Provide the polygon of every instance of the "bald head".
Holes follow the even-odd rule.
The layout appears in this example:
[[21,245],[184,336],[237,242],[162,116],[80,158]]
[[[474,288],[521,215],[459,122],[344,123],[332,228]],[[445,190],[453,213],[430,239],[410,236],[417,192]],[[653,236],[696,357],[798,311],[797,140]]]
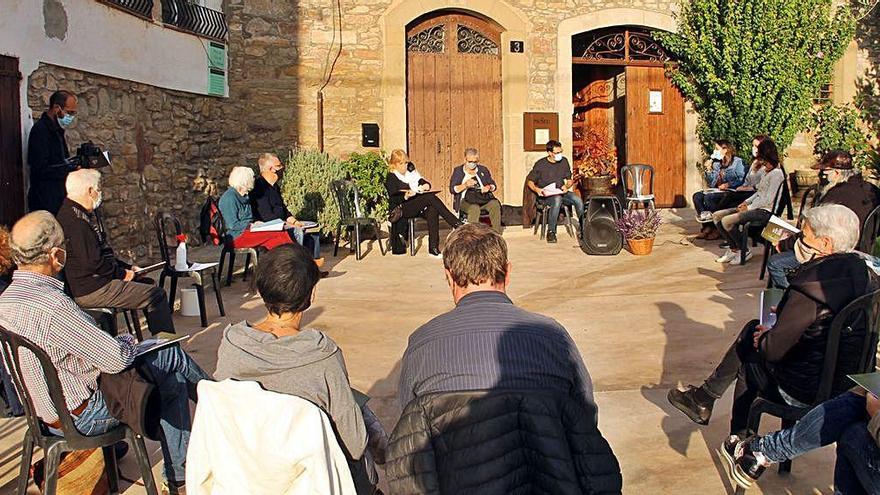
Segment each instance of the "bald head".
[[61,226],[55,218],[48,211],[40,210],[28,214],[19,220],[13,227],[10,237],[10,243],[13,259],[21,270],[36,271],[53,275],[59,272],[63,267],[64,257],[58,257],[58,251],[63,251],[64,245],[64,234]]

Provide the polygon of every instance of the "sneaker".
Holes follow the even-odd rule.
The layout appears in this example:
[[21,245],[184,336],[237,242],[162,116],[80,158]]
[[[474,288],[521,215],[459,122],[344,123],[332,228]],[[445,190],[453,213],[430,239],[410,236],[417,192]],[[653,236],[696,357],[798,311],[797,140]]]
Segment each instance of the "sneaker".
[[436,248],[432,249],[429,249],[429,256],[430,256],[436,259],[442,259],[442,254],[440,250]]
[[713,217],[711,212],[705,211],[704,211],[697,217],[697,221],[703,223],[707,223],[713,221]]
[[715,260],[716,263],[726,263],[739,256],[738,253],[735,253],[728,248],[722,255]]
[[753,253],[747,250],[744,261],[739,253],[735,253],[735,255],[731,260],[730,258],[729,264],[734,265],[742,265],[744,264],[753,257]]
[[720,451],[726,462],[731,476],[732,477],[735,470],[736,458],[736,452],[737,444],[741,441],[737,435],[730,435],[722,442]]
[[723,242],[719,244],[719,248],[725,249],[729,249],[729,244],[727,241],[723,241]]
[[[707,425],[711,417],[714,404],[714,400],[706,394],[698,387],[688,386],[686,390],[682,391],[676,388],[669,391],[667,399],[671,404],[685,414],[690,419],[696,423],[702,425]],[[700,395],[704,395],[701,399]]]
[[731,474],[734,481],[742,488],[747,489],[751,487],[752,483],[756,482],[766,469],[772,463],[759,452],[753,452],[750,445],[752,440],[752,436],[746,439],[737,443],[734,450],[732,469]]
[[546,236],[547,242],[550,243],[557,243],[557,236],[555,232],[548,232]]

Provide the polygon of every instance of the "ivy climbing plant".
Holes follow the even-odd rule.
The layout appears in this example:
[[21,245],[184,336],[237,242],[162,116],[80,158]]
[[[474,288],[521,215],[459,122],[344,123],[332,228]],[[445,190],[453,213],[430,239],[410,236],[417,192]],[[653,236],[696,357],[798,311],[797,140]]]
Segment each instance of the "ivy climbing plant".
[[796,134],[810,126],[812,101],[822,86],[830,80],[835,62],[841,57],[855,33],[854,11],[846,7],[836,7],[834,0],[681,0],[677,33],[657,32],[653,35],[673,54],[677,63],[668,67],[671,79],[694,105],[700,116],[698,134],[705,149],[709,151],[713,139],[728,138],[741,150],[749,150],[754,134],[769,134],[783,150],[788,147]]

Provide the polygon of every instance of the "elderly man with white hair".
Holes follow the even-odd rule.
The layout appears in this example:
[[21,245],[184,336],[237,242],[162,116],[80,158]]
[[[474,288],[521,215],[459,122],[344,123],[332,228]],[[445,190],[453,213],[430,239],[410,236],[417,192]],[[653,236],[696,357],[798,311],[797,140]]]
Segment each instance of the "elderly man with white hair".
[[56,217],[64,230],[67,247],[67,261],[64,272],[69,292],[81,307],[98,307],[145,311],[150,332],[154,334],[161,332],[175,332],[172,316],[165,291],[145,279],[136,280],[137,268],[117,259],[104,231],[100,227],[94,211],[102,204],[101,173],[93,169],[83,169],[70,173],[66,180],[67,195]]
[[[70,263],[71,255],[61,226],[49,212],[40,210],[26,215],[14,225],[10,238],[12,255],[17,267],[11,284],[0,296],[0,317],[6,330],[22,336],[46,352],[57,370],[66,404],[77,430],[87,436],[99,435],[119,425],[119,419],[111,414],[98,380],[100,373],[116,374],[134,366],[141,377],[155,385],[160,399],[155,407],[145,407],[144,415],[158,414],[167,493],[185,493],[185,464],[191,424],[189,400],[196,400],[196,385],[201,380],[211,378],[177,345],[139,355],[136,342],[130,335],[110,336],[97,327],[94,320],[80,309],[64,292],[63,282],[56,277]],[[54,435],[63,433],[38,361],[30,352],[21,354],[22,376],[37,414]],[[126,412],[120,416],[135,417]]]
[[[859,239],[859,219],[853,211],[843,205],[826,205],[810,209],[805,215],[802,243],[810,252],[809,259],[790,277],[790,284],[777,308],[777,321],[772,327],[761,326],[756,319],[747,324],[709,378],[699,387],[690,386],[684,391],[674,389],[669,392],[668,400],[697,424],[708,424],[714,403],[735,379],[736,383],[729,439],[724,442],[725,452],[732,454],[737,441],[746,437],[750,404],[759,396],[796,405],[813,404],[815,400],[823,367],[827,334],[834,318],[842,309],[859,297],[876,289],[877,281],[861,256],[853,251]],[[866,327],[854,326],[852,332],[845,332],[841,337],[833,393],[839,395],[851,387],[847,374],[857,373]]]

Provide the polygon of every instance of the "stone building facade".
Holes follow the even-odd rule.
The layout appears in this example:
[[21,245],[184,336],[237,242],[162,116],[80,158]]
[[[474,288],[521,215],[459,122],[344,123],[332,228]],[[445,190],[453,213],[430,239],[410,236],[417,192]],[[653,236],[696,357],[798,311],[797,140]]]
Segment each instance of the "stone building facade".
[[[581,33],[623,25],[674,31],[675,0],[362,0],[340,3],[315,0],[223,0],[222,7],[228,26],[227,97],[214,97],[165,79],[176,71],[174,51],[144,55],[141,59],[117,60],[120,69],[103,70],[101,64],[65,63],[63,57],[42,57],[39,66],[25,70],[25,104],[35,118],[43,110],[51,90],[66,88],[80,95],[80,117],[69,132],[71,149],[84,140],[94,140],[116,156],[105,190],[107,216],[115,246],[135,257],[155,258],[151,219],[159,208],[176,212],[191,233],[197,229],[198,209],[207,193],[222,192],[229,169],[235,165],[253,165],[258,153],[271,150],[282,155],[294,147],[316,148],[319,144],[318,92],[323,88],[323,139],[326,152],[342,157],[353,151],[361,151],[361,123],[378,123],[382,150],[408,147],[406,27],[432,11],[462,12],[496,24],[500,30],[502,156],[505,204],[518,204],[524,175],[543,153],[524,151],[523,122],[525,112],[551,112],[559,115],[560,140],[571,151],[572,103],[571,37]],[[878,13],[874,12],[861,27],[859,37],[841,62],[835,81],[835,101],[847,101],[855,96],[857,78],[865,84],[876,82]],[[683,134],[688,192],[700,186],[693,164],[702,159],[695,133],[697,115],[686,106]],[[788,152],[794,162],[809,162],[809,136],[803,136]],[[114,21],[121,15],[110,7],[90,0],[90,9],[105,9]],[[42,0],[72,10],[78,2],[66,0]],[[116,20],[143,23],[146,30],[161,25],[158,21]],[[137,63],[147,64],[144,75],[127,69]],[[512,51],[511,41],[522,41],[522,53]]]

